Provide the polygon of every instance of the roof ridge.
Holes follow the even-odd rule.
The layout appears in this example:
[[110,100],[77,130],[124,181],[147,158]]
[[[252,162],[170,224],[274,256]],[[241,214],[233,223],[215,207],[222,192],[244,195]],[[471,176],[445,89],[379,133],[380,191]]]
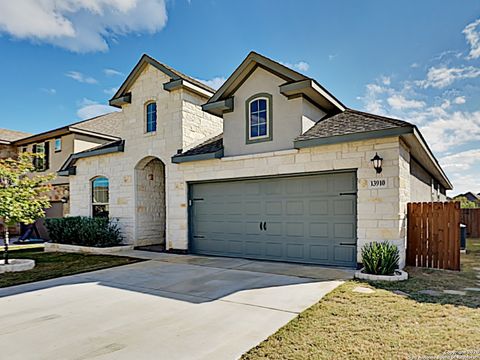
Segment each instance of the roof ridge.
[[181,78],[182,78],[191,82],[198,86],[202,87],[211,92],[214,93],[217,91],[199,80],[192,77],[174,68],[169,65],[157,60],[157,59],[145,53],[143,55],[158,63],[171,71]]

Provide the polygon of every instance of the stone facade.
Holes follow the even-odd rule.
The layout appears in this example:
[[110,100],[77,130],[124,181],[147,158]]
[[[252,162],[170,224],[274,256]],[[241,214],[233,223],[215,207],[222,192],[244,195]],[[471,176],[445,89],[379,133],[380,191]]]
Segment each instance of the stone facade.
[[[222,119],[203,112],[201,106],[207,99],[197,94],[180,89],[169,92],[163,89],[162,85],[170,80],[164,73],[149,65],[142,72],[131,87],[132,103],[122,107],[124,121],[118,124],[121,136],[125,141],[125,152],[81,159],[76,162],[77,174],[70,177],[71,195],[70,194],[71,215],[91,216],[91,179],[101,175],[109,178],[110,194],[109,211],[111,217],[118,219],[127,243],[138,245],[158,244],[162,239],[153,234],[166,233],[167,247],[174,247],[174,243],[168,240],[176,237],[177,223],[170,224],[170,220],[178,217],[178,206],[170,205],[179,201],[175,194],[179,186],[186,188],[174,181],[177,165],[171,163],[171,156],[181,149],[186,149],[222,131]],[[136,189],[143,186],[138,182],[141,177],[136,177],[136,170],[147,160],[157,159],[164,165],[166,202],[165,215],[159,214],[154,215],[159,199],[156,195],[149,198],[143,197],[140,206],[143,213],[143,209],[151,209],[151,216],[147,223],[140,224],[137,209]],[[146,133],[145,104],[151,101],[157,102],[157,132]],[[151,221],[154,217],[163,218],[167,220],[162,232],[158,224]],[[186,200],[182,198],[181,202],[185,204]],[[154,174],[154,179],[159,177]]]
[[[168,228],[168,242],[172,248],[186,249],[188,245],[188,215],[186,206],[187,200],[187,182],[220,179],[303,173],[309,173],[356,169],[358,186],[357,223],[358,250],[357,259],[361,261],[361,247],[368,242],[389,240],[399,247],[402,257],[401,262],[402,268],[405,260],[405,222],[406,204],[409,200],[409,174],[408,151],[397,137],[388,138],[314,147],[297,150],[293,149],[276,152],[237,156],[210,160],[181,163],[176,172],[174,193],[169,192],[171,212],[174,216],[169,217]],[[377,176],[369,161],[377,151],[383,158],[383,172]],[[387,186],[381,189],[369,189],[370,179],[385,179]]]

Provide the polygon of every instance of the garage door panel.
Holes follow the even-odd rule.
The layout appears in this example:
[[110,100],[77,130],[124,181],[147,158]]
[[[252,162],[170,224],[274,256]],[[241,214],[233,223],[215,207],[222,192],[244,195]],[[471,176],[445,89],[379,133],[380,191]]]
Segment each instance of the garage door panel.
[[304,204],[303,200],[286,200],[286,214],[289,215],[304,215]]
[[350,223],[335,223],[334,226],[334,235],[335,239],[350,239],[354,238],[355,229],[354,228],[354,224]]
[[286,249],[286,253],[287,251],[286,257],[291,260],[300,260],[304,258],[304,244],[294,244],[288,243]]
[[190,212],[191,240],[191,250],[198,253],[332,265],[356,266],[356,195],[356,178],[354,173],[328,174],[292,177],[257,179],[214,183],[196,184],[191,186],[191,199],[195,200]]
[[287,222],[285,225],[286,231],[286,235],[289,237],[303,237],[304,235],[304,226],[303,222]]
[[309,230],[310,237],[320,238],[324,238],[328,239],[329,237],[329,223],[325,222],[326,223],[310,223],[309,226]]
[[310,245],[309,248],[310,254],[310,258],[314,260],[325,262],[329,260],[329,256],[330,250],[328,245]]
[[347,263],[345,264],[351,263],[355,261],[356,255],[356,247],[354,246],[334,246],[334,256],[333,261],[339,263]]
[[277,216],[283,215],[283,205],[282,200],[268,200],[266,201],[265,202],[265,214],[268,215],[279,215]]

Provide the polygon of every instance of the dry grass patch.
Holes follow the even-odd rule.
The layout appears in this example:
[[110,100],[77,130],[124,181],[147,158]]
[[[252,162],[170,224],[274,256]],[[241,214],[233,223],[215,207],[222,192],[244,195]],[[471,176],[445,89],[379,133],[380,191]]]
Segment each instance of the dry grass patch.
[[[329,294],[321,301],[301,314],[261,344],[244,355],[241,359],[404,359],[416,356],[439,355],[446,351],[459,350],[480,350],[480,293],[468,292],[466,296],[450,295],[431,296],[418,294],[419,290],[429,289],[441,291],[448,289],[462,290],[466,287],[479,287],[473,267],[480,267],[480,240],[470,242],[471,253],[462,256],[462,272],[456,272],[432,270],[408,269],[412,277],[409,281],[400,283],[363,283],[355,281],[347,282]],[[357,286],[372,287],[376,291],[372,294],[362,294],[351,291]],[[409,293],[410,297],[396,295],[393,290],[399,290]]]
[[42,247],[37,249],[17,250],[10,252],[10,259],[21,258],[26,258],[35,260],[35,268],[27,271],[10,273],[4,273],[0,275],[0,288],[49,279],[86,272],[103,269],[116,266],[125,265],[143,260],[126,257],[101,255],[94,255],[67,253],[44,253]]

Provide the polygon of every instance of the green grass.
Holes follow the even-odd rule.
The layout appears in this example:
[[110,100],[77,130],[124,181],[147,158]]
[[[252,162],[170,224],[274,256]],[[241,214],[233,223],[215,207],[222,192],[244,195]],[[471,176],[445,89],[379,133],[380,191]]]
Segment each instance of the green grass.
[[[347,282],[335,290],[318,303],[305,311],[258,346],[243,355],[242,359],[405,359],[416,356],[439,355],[446,351],[461,350],[480,351],[480,292],[469,292],[467,296],[443,295],[436,297],[419,294],[418,290],[429,289],[441,291],[446,289],[461,290],[466,287],[479,287],[473,267],[480,267],[480,239],[469,241],[470,254],[462,255],[462,272],[406,268],[411,278],[407,282],[391,283],[365,283],[354,281]],[[357,286],[373,287],[375,294],[364,294],[351,292]],[[410,298],[394,294],[394,290],[399,290],[409,293]]]
[[0,288],[38,281],[102,269],[117,266],[129,264],[137,262],[142,260],[126,257],[102,255],[94,255],[67,253],[44,253],[42,247],[33,249],[15,250],[10,252],[10,258],[26,258],[35,260],[36,264],[34,269],[28,271],[0,274]]

